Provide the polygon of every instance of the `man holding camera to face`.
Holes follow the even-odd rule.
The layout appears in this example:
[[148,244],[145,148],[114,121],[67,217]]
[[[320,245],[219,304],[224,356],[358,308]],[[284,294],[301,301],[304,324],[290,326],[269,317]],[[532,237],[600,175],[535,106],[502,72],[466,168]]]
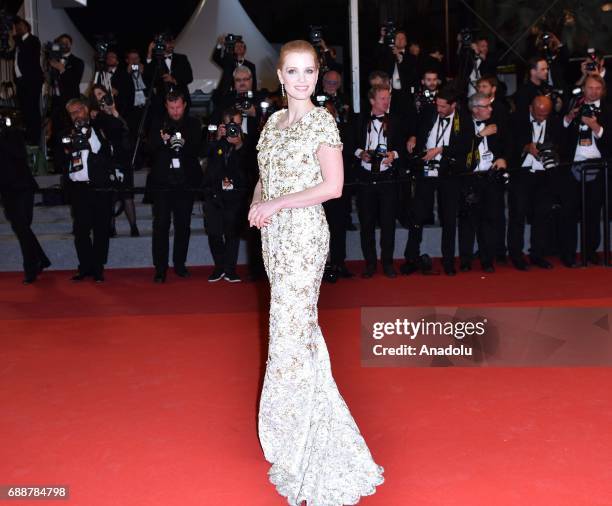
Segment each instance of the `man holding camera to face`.
[[245,136],[241,129],[242,113],[234,108],[230,108],[222,113],[222,123],[218,125],[215,138],[208,146],[207,151],[208,164],[204,176],[204,204],[205,226],[215,267],[208,281],[215,282],[224,279],[230,282],[241,282],[236,272],[236,266],[240,241],[240,232],[244,229],[249,192],[251,186],[249,170],[252,166],[251,154],[245,143]]
[[149,141],[153,161],[150,176],[150,186],[153,199],[153,236],[152,249],[156,283],[165,283],[169,252],[169,230],[172,219],[174,227],[173,263],[175,273],[180,277],[188,277],[189,273],[185,266],[190,236],[190,226],[195,190],[201,186],[202,172],[198,157],[201,144],[201,126],[199,121],[186,113],[186,99],[181,93],[171,92],[166,95],[164,116],[152,124]]
[[250,70],[250,74],[252,78],[252,90],[258,87],[255,64],[245,58],[247,46],[240,35],[229,34],[219,35],[212,57],[213,61],[222,68],[222,74],[219,83],[215,92],[215,101],[222,99],[225,95],[231,91],[234,78],[234,72],[237,67],[246,67]]
[[112,212],[112,192],[108,191],[115,180],[121,180],[123,176],[116,168],[111,139],[121,138],[122,122],[112,117],[91,119],[90,110],[86,101],[82,99],[71,99],[65,107],[74,126],[62,136],[62,144],[66,154],[65,175],[68,180],[68,187],[74,222],[74,240],[79,262],[78,273],[72,277],[72,281],[81,281],[91,275],[96,282],[104,282],[103,269],[108,257],[110,225]]
[[572,166],[572,172],[576,181],[576,193],[579,191],[582,170],[588,170],[586,177],[586,251],[582,252],[586,257],[589,263],[596,264],[600,263],[596,252],[599,246],[601,237],[601,214],[603,202],[603,189],[604,179],[602,167],[598,162],[610,156],[612,144],[612,112],[608,104],[603,101],[606,91],[605,82],[600,75],[588,75],[585,80],[582,89],[582,96],[563,119],[563,124],[565,131],[565,140],[564,145],[567,151],[567,159],[574,162],[594,161],[594,164],[582,164]]
[[357,206],[361,230],[360,234],[362,251],[366,264],[362,277],[370,278],[376,273],[377,259],[375,239],[376,222],[380,223],[381,233],[381,260],[385,276],[392,278],[397,277],[393,265],[393,259],[398,190],[396,182],[399,161],[405,142],[405,133],[400,116],[388,113],[391,97],[389,88],[385,86],[378,86],[370,89],[368,94],[371,106],[371,113],[361,113],[353,127],[352,144],[355,149],[350,149],[356,160],[357,177],[361,183],[357,190]]
[[190,103],[190,96],[188,86],[193,80],[193,74],[191,65],[186,55],[175,52],[176,40],[172,33],[157,34],[149,45],[143,79],[147,86],[153,88],[153,93],[151,107],[152,116],[158,119],[165,115],[165,98],[168,93],[175,92],[182,95],[188,110]]

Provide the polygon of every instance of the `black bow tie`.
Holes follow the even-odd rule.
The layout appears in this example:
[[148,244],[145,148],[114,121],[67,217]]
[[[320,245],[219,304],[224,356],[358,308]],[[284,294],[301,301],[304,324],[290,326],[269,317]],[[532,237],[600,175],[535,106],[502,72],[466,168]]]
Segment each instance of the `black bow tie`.
[[439,119],[445,124],[445,125],[449,123],[450,121],[450,117],[443,117]]
[[372,114],[371,116],[371,120],[374,121],[374,120],[378,120],[382,122],[383,121],[385,116],[384,115],[378,116]]
[[475,119],[475,122],[476,126],[480,126],[486,123],[484,122],[486,121],[476,121]]
[[544,122],[540,122],[534,119],[533,118],[532,123],[539,125],[537,126],[541,126],[543,123]]

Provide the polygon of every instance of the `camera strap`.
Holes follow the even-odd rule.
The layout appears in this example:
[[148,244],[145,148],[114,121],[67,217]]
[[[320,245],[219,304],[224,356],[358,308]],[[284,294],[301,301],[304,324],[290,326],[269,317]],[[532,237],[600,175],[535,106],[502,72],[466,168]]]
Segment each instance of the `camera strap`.
[[544,140],[545,121],[540,124],[540,131],[537,139],[534,139],[535,135],[535,129],[534,124],[537,121],[533,120],[532,119],[531,124],[532,141],[536,144],[542,143]]
[[[444,136],[446,132],[450,125],[450,118],[439,118],[438,123],[436,138],[435,147],[439,147],[440,145],[441,140],[443,145]],[[445,123],[444,127],[441,132],[440,130],[443,122]]]

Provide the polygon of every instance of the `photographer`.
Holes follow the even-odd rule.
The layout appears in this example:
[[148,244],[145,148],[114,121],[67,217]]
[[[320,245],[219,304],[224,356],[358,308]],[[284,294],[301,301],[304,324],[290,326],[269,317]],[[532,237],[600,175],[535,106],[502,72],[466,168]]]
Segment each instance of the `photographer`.
[[194,199],[194,190],[201,186],[202,172],[198,157],[200,150],[202,135],[200,122],[186,113],[186,98],[180,93],[171,92],[166,97],[165,103],[166,113],[151,126],[149,144],[153,158],[150,181],[153,198],[153,238],[152,249],[155,272],[154,282],[159,283],[165,282],[168,265],[169,248],[168,244],[171,218],[174,226],[173,263],[175,272],[180,277],[188,277],[189,273],[185,266],[189,242],[191,217]]
[[249,147],[253,147],[256,145],[259,126],[259,120],[261,116],[260,99],[262,98],[260,94],[253,89],[253,77],[249,68],[244,66],[238,66],[233,72],[233,90],[226,94],[218,103],[212,115],[211,120],[214,123],[221,123],[223,112],[231,108],[235,108],[242,114],[241,127],[243,132],[249,135]]
[[493,56],[489,52],[489,39],[483,36],[476,36],[471,46],[471,52],[469,52],[469,62],[465,67],[469,73],[467,77],[468,84],[467,91],[467,96],[470,97],[477,92],[477,82],[481,77],[488,76],[496,76],[497,62]]
[[456,275],[454,263],[456,236],[457,213],[459,200],[460,184],[456,173],[466,166],[466,159],[474,133],[472,120],[457,107],[458,94],[450,88],[442,88],[436,98],[436,111],[427,117],[421,117],[417,126],[416,142],[413,149],[408,149],[409,153],[417,155],[412,171],[415,182],[414,196],[411,204],[412,218],[404,254],[406,261],[400,269],[403,274],[408,275],[419,270],[424,274],[432,274],[431,261],[427,255],[420,256],[420,247],[423,235],[423,226],[433,216],[434,196],[437,192],[439,220],[442,228],[442,260],[445,273],[450,276]]
[[[597,75],[590,75],[585,79],[582,89],[583,97],[578,103],[563,119],[563,124],[565,131],[565,140],[564,145],[567,151],[567,159],[576,162],[594,161],[593,164],[573,165],[572,172],[576,181],[576,191],[579,192],[581,176],[581,170],[588,168],[589,172],[586,176],[586,251],[582,253],[591,264],[599,264],[599,259],[596,252],[600,244],[601,234],[601,216],[603,201],[603,190],[604,178],[599,161],[603,158],[607,158],[611,155],[612,139],[612,113],[607,103],[603,101],[606,90],[604,79]],[[596,174],[591,173],[592,169],[599,169]]]
[[31,26],[25,19],[17,18],[14,24],[14,38],[15,44],[14,59],[15,79],[18,103],[22,112],[26,129],[26,142],[31,145],[40,145],[42,122],[40,108],[40,101],[42,85],[44,80],[40,63],[41,53],[41,44],[39,39],[31,33]]
[[329,71],[335,71],[341,74],[343,69],[342,64],[338,62],[336,58],[337,56],[336,52],[334,48],[329,48],[322,36],[322,30],[318,27],[312,27],[310,34],[310,41],[317,52],[319,61],[320,69],[319,76],[321,77],[325,73]]
[[436,107],[435,100],[437,94],[441,83],[437,71],[430,69],[424,71],[421,81],[419,90],[415,95],[415,107],[417,115],[421,115],[428,116],[435,112]]
[[434,45],[422,59],[421,68],[431,70],[437,74],[439,79],[441,83],[446,83],[446,71],[445,66],[443,63],[444,59],[444,55],[441,48],[438,46]]
[[529,69],[529,77],[527,81],[519,87],[514,95],[515,108],[515,112],[520,115],[524,115],[528,113],[530,105],[535,97],[539,95],[545,95],[549,94],[548,79],[549,66],[547,60],[542,57],[534,57],[528,61]]
[[245,58],[247,46],[240,35],[228,34],[224,34],[219,36],[211,59],[222,68],[222,74],[218,85],[215,91],[215,102],[221,99],[232,90],[233,74],[237,67],[247,67],[250,71],[252,78],[252,85],[255,90],[258,85],[256,74],[256,67],[254,63]]
[[568,88],[567,83],[567,78],[569,63],[569,51],[566,45],[561,43],[557,36],[551,32],[544,31],[539,34],[536,39],[536,49],[539,55],[547,60],[549,66],[549,70],[547,82],[550,88],[556,90],[564,91]]
[[18,239],[23,259],[24,276],[23,283],[30,284],[34,282],[42,271],[51,265],[39,242],[31,229],[34,203],[34,192],[38,186],[28,167],[25,141],[21,132],[12,126],[10,118],[2,117],[0,121],[0,155],[2,159],[2,165],[0,169],[0,195],[6,218],[10,223],[13,231]]
[[[377,57],[377,65],[380,70],[384,70],[391,78],[391,85],[396,95],[409,95],[413,94],[418,83],[418,58],[407,50],[408,44],[408,39],[405,31],[396,31],[388,26],[382,26],[380,33],[380,38],[378,42]],[[394,34],[392,44],[388,33],[389,31]]]
[[[599,51],[593,48],[589,48],[587,52],[587,56],[584,61],[581,62],[581,76],[576,83],[576,86],[582,86],[587,76],[592,75],[598,75],[603,78],[608,90],[612,82],[612,74],[608,73],[606,68],[604,55]],[[610,101],[611,96],[606,93],[605,100]]]
[[72,277],[72,281],[80,281],[91,275],[96,282],[104,282],[103,270],[108,256],[110,227],[112,212],[112,193],[110,189],[115,179],[122,179],[123,175],[117,170],[110,139],[120,139],[122,126],[121,121],[111,116],[103,117],[99,114],[94,120],[90,120],[90,112],[87,102],[82,99],[71,99],[65,107],[74,126],[62,136],[62,144],[68,157],[64,167],[72,210],[75,247],[79,262],[78,273]]
[[[139,233],[136,223],[136,216],[134,200],[134,174],[130,162],[130,143],[128,126],[117,110],[116,103],[110,100],[110,95],[102,85],[94,85],[90,97],[90,115],[100,126],[106,126],[110,123],[110,128],[104,129],[113,133],[113,138],[109,138],[113,150],[113,154],[123,176],[121,183],[121,190],[113,196],[113,207],[117,199],[122,201],[124,210],[129,223],[132,237],[138,237]],[[114,238],[117,234],[115,224],[115,215],[111,220],[110,236]]]
[[392,278],[397,276],[393,264],[393,256],[395,240],[395,224],[397,208],[397,186],[395,182],[405,141],[405,133],[400,117],[388,113],[391,97],[389,89],[385,86],[371,88],[368,93],[371,106],[371,114],[361,113],[353,125],[352,147],[348,152],[353,152],[356,159],[358,178],[362,183],[357,190],[357,205],[361,231],[360,235],[362,251],[366,264],[362,277],[369,278],[373,276],[377,267],[377,259],[375,239],[375,227],[378,220],[381,230],[381,260],[385,276]]
[[[154,118],[159,119],[165,115],[165,97],[171,91],[181,94],[184,98],[188,110],[190,103],[190,96],[188,86],[193,80],[193,74],[191,65],[186,55],[174,52],[176,41],[172,34],[158,34],[148,47],[146,63],[143,76],[145,84],[149,87],[153,87],[153,92],[151,108],[151,113]],[[157,76],[154,83],[154,76]]]
[[251,155],[247,152],[240,124],[243,118],[239,110],[229,109],[222,114],[223,123],[218,126],[216,140],[208,145],[208,163],[203,182],[204,190],[204,205],[205,225],[215,265],[213,272],[209,277],[209,282],[214,282],[224,278],[230,282],[241,282],[236,270],[240,239],[240,232],[244,229],[250,187],[249,172]]
[[460,259],[460,271],[466,272],[471,270],[475,239],[478,239],[479,258],[484,272],[491,273],[495,270],[493,265],[500,222],[504,224],[502,217],[505,211],[503,171],[507,169],[506,154],[507,150],[503,140],[506,133],[500,127],[492,122],[492,110],[491,99],[484,94],[476,93],[469,98],[468,107],[471,112],[474,132],[470,149],[468,153],[466,169],[473,174],[463,177],[458,227]]
[[569,170],[557,167],[559,160],[558,154],[562,143],[561,121],[552,114],[553,106],[550,97],[538,96],[533,99],[528,113],[514,115],[512,128],[515,138],[511,160],[514,167],[522,166],[524,170],[513,170],[510,176],[508,203],[509,209],[508,246],[511,262],[518,271],[528,271],[528,265],[523,256],[525,227],[528,216],[531,224],[530,243],[530,263],[541,268],[551,269],[553,265],[544,258],[551,234],[554,229],[554,210],[558,208],[562,225],[559,240],[561,262],[570,268],[574,263],[576,236],[576,217],[572,210],[572,203],[576,194]]
[[52,135],[50,143],[60,149],[54,151],[55,166],[59,169],[63,156],[59,134],[68,127],[70,123],[66,113],[66,105],[70,99],[80,98],[80,85],[84,71],[84,61],[72,54],[72,37],[67,34],[63,34],[56,38],[53,44],[53,51],[49,53],[49,46],[46,47],[46,54],[51,96],[51,111]]
[[102,86],[109,94],[114,99],[118,93],[117,82],[120,73],[119,68],[119,61],[117,53],[115,50],[109,49],[103,54],[98,56],[98,58],[103,58],[103,64],[101,70],[96,71],[93,82],[96,85]]

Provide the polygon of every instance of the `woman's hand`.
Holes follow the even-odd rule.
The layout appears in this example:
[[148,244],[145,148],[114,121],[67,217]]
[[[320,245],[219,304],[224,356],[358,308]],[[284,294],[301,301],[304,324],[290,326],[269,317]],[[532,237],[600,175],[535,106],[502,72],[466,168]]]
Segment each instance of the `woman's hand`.
[[272,219],[272,216],[277,213],[280,209],[277,198],[264,202],[260,201],[256,201],[251,204],[248,215],[249,225],[251,226],[255,226],[260,229],[270,224]]

